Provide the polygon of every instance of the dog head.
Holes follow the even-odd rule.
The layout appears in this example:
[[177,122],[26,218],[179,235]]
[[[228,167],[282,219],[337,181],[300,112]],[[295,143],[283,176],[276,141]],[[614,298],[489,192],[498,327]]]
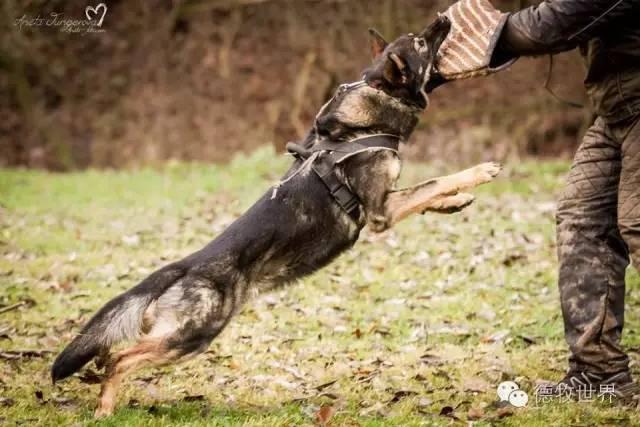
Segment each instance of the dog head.
[[360,81],[354,83],[341,85],[331,99],[322,107],[315,120],[313,134],[317,138],[327,138],[336,141],[352,138],[359,134],[384,133],[396,135],[407,138],[413,130],[418,121],[418,116],[422,109],[416,106],[408,104]]
[[364,72],[363,78],[369,86],[383,91],[389,95],[411,105],[415,105],[423,109],[428,106],[427,89],[427,83],[437,73],[433,66],[439,48],[449,32],[452,23],[443,15],[437,18],[432,24],[419,34],[410,34],[401,36],[390,44],[375,30],[371,29],[371,48],[374,61],[371,67]]
[[363,81],[341,86],[330,100],[321,109],[316,118],[313,134],[317,137],[327,137],[333,140],[345,139],[358,134],[375,132],[394,134],[405,138],[410,135],[418,121],[418,115],[427,105],[426,86],[432,74],[432,66],[441,43],[446,37],[451,26],[447,18],[443,16],[418,35],[406,35],[389,44],[376,32],[372,31],[372,48],[374,59],[372,66],[363,73]]

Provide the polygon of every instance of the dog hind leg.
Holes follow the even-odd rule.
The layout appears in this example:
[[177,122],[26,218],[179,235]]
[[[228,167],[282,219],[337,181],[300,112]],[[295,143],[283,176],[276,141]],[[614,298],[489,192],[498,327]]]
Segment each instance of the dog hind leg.
[[126,375],[143,366],[157,366],[172,361],[175,357],[171,351],[167,351],[166,347],[162,341],[158,340],[143,340],[132,347],[115,354],[107,367],[105,378],[102,383],[98,405],[95,411],[94,416],[98,418],[111,415],[115,406],[117,393],[122,381]]
[[133,346],[114,355],[107,367],[100,394],[95,416],[100,417],[111,415],[115,407],[117,392],[125,376],[141,368],[185,361],[205,351],[211,342],[225,327],[237,307],[238,297],[225,290],[235,289],[233,285],[225,288],[218,287],[210,281],[200,278],[190,277],[171,288],[150,306],[145,314],[144,327],[146,334]]

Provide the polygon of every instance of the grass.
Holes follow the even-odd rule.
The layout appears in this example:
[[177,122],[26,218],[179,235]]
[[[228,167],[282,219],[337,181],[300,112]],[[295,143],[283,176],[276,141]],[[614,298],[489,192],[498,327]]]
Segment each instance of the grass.
[[[240,156],[226,166],[169,164],[162,168],[131,171],[89,171],[61,175],[27,170],[0,170],[0,308],[24,301],[24,306],[0,314],[0,424],[133,426],[138,425],[280,426],[316,424],[320,407],[333,426],[459,425],[473,418],[478,425],[639,425],[640,418],[635,409],[597,402],[535,404],[532,393],[536,379],[559,380],[567,364],[556,282],[553,203],[568,165],[561,162],[529,162],[509,166],[497,181],[478,190],[476,203],[461,213],[449,216],[428,215],[411,218],[380,237],[365,232],[355,247],[324,270],[286,289],[262,296],[248,304],[204,355],[182,365],[144,371],[130,379],[121,394],[116,415],[96,423],[91,417],[99,386],[92,381],[92,370],[52,387],[48,370],[54,357],[95,310],[113,296],[130,287],[158,267],[200,248],[245,210],[285,170],[288,160],[265,148],[249,156]],[[504,411],[495,407],[497,384],[514,378],[531,396],[529,407]],[[640,325],[634,309],[639,304],[638,275],[630,270],[625,346],[636,350],[640,343]],[[431,165],[408,164],[402,174],[405,184],[444,172]],[[36,350],[36,354],[17,356],[9,350]]]

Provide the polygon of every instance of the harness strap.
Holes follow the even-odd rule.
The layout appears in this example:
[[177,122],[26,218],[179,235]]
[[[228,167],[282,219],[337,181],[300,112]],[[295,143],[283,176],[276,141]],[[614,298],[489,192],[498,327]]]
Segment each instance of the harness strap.
[[335,153],[351,154],[365,149],[378,148],[386,148],[394,151],[398,151],[399,141],[399,137],[391,134],[375,134],[355,138],[345,142],[336,142],[324,139],[317,143],[311,148],[310,152],[321,151],[328,151]]
[[333,198],[340,207],[351,216],[354,221],[358,219],[360,202],[358,198],[345,183],[340,180],[336,171],[338,165],[347,159],[357,154],[368,151],[388,150],[397,153],[399,148],[400,136],[388,134],[375,134],[356,138],[345,142],[338,143],[327,140],[322,140],[308,149],[291,142],[287,144],[287,150],[298,158],[311,161],[311,168],[327,188]]
[[313,163],[312,165],[312,169],[327,188],[331,195],[341,208],[355,219],[360,215],[356,208],[359,206],[359,200],[356,195],[352,193],[350,189],[339,179],[335,170],[335,165],[328,161],[323,161],[321,156],[321,160]]

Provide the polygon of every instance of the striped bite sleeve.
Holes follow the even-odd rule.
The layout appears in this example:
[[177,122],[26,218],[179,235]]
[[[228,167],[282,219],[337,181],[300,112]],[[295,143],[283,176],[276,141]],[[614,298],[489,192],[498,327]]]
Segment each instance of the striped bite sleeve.
[[438,72],[447,80],[460,79],[490,74],[511,65],[514,61],[510,61],[497,68],[491,68],[489,63],[501,31],[509,15],[499,11],[487,0],[460,0],[447,9],[445,14],[451,22],[451,30],[439,50],[437,64]]

